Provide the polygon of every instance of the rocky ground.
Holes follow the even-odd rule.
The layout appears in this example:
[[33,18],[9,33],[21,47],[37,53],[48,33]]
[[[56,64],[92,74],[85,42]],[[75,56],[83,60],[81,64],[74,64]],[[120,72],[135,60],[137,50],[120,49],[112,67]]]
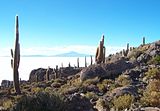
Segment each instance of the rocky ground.
[[55,69],[49,69],[50,81],[45,81],[46,73],[46,69],[41,69],[43,68],[33,70],[30,74],[29,81],[21,81],[21,87],[22,95],[16,95],[12,86],[12,82],[2,81],[0,93],[0,110],[3,111],[61,111],[119,111],[123,110],[128,111],[160,111],[160,41],[156,41],[156,42],[140,46],[136,48],[132,48],[128,51],[127,55],[124,56],[122,52],[116,53],[115,55],[111,55],[106,58],[106,63],[98,64],[91,65],[85,68],[76,68],[74,67],[60,68],[57,74]]

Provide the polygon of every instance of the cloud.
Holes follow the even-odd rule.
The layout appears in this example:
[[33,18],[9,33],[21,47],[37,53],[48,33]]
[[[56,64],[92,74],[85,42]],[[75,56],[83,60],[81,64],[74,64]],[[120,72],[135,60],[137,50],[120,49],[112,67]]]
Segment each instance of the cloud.
[[[39,47],[25,48],[21,48],[21,55],[54,55],[68,52],[73,51],[80,53],[92,55],[95,55],[96,49],[97,47],[96,46],[82,45],[70,45],[68,46],[61,46],[57,47],[59,46],[53,47]],[[124,49],[125,49],[125,47],[113,46],[107,46],[106,49],[106,55],[112,54],[120,51]],[[1,48],[0,51],[0,53],[1,51],[0,56],[10,56],[10,48]]]

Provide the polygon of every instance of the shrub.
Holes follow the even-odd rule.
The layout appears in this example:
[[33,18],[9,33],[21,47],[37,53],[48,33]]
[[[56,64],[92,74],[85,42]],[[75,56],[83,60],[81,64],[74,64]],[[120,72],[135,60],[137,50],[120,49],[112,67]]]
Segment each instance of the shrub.
[[109,105],[110,106],[109,102],[103,99],[99,98],[96,102],[96,107],[98,110],[103,111],[105,109],[109,109]]
[[32,93],[36,93],[44,91],[44,89],[42,88],[37,87],[33,87],[31,90]]
[[148,63],[149,64],[151,64],[160,65],[160,55],[157,55],[151,59]]
[[97,100],[98,98],[98,96],[93,92],[87,92],[85,95],[85,97],[89,99],[93,99]]
[[3,107],[6,109],[10,109],[13,105],[12,101],[10,99],[3,102]]
[[65,105],[63,99],[63,97],[58,96],[60,95],[55,94],[51,94],[44,92],[40,92],[35,95],[29,96],[23,96],[18,102],[12,109],[12,111],[65,111]]
[[82,85],[87,85],[87,86],[92,84],[96,85],[99,81],[99,79],[100,78],[96,77],[92,79],[88,79],[82,83],[84,84]]
[[113,101],[114,108],[119,110],[123,110],[127,108],[127,109],[130,108],[131,105],[134,99],[134,97],[128,94],[124,94],[126,95],[119,96],[118,98],[114,98]]
[[160,107],[160,80],[153,80],[152,82],[151,80],[147,87],[145,92],[143,93],[143,97],[141,99],[141,103],[144,107],[145,106]]
[[151,68],[153,69],[149,69],[148,72],[145,73],[145,74],[148,80],[149,79],[160,79],[160,69],[156,68]]
[[132,84],[131,83],[131,82],[130,78],[124,75],[120,75],[117,79],[117,83],[121,86],[124,86]]

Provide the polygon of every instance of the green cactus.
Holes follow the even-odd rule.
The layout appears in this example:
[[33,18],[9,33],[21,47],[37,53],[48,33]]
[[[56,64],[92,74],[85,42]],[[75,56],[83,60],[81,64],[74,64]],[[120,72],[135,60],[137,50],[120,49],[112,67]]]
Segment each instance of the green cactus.
[[11,66],[13,70],[13,78],[14,88],[17,94],[20,94],[21,93],[19,83],[19,74],[18,70],[20,61],[20,49],[19,36],[18,21],[18,16],[16,16],[16,36],[14,53],[12,49],[11,50],[11,58],[12,56],[11,62]]
[[48,69],[46,71],[46,81],[49,81],[49,75],[50,71],[49,73],[50,67],[48,65]]
[[58,72],[58,65],[56,65],[56,69],[54,69],[55,75],[55,79],[57,79],[59,77]]
[[85,67],[87,67],[87,63],[86,56],[85,57]]
[[105,63],[105,51],[106,49],[104,45],[104,36],[103,34],[102,39],[100,42],[99,46],[97,48],[96,53],[95,60],[97,64],[104,63]]
[[92,55],[90,56],[91,58],[91,66],[93,63]]
[[143,45],[145,45],[145,37],[143,37]]
[[79,58],[77,58],[77,66],[79,69]]

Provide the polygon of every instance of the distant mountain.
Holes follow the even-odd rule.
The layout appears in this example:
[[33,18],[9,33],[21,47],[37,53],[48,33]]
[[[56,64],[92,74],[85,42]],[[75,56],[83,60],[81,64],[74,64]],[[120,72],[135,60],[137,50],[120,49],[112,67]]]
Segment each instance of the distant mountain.
[[79,57],[90,56],[90,55],[78,53],[73,51],[71,51],[71,52],[59,54],[58,55],[54,55],[54,57]]
[[22,57],[49,57],[46,55],[22,55]]
[[[21,55],[21,57],[86,57],[84,56],[88,57],[91,55],[79,53],[72,51],[71,52],[65,53],[54,55]],[[0,56],[1,57],[11,57],[9,56]]]

